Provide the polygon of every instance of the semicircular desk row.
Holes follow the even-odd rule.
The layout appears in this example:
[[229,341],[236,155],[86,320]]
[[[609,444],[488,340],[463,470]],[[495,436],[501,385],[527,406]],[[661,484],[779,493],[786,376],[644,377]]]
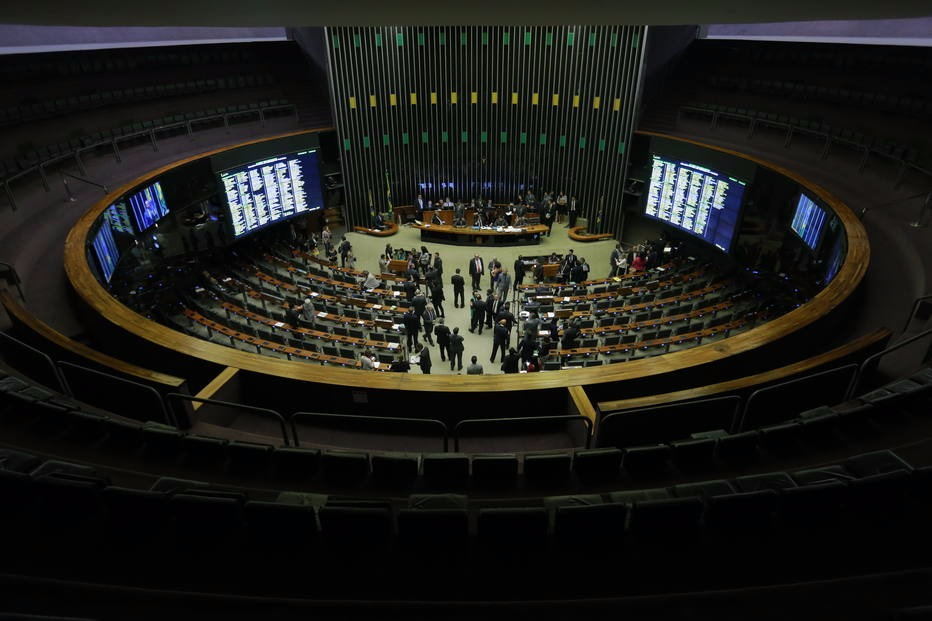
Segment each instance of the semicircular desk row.
[[[369,374],[354,370],[279,359],[235,349],[190,336],[146,318],[120,303],[100,284],[90,268],[85,250],[91,229],[106,208],[124,194],[174,168],[233,147],[225,147],[158,168],[115,189],[86,212],[68,234],[65,251],[66,276],[84,303],[104,320],[105,334],[132,343],[151,365],[183,376],[190,365],[202,364],[217,377],[239,377],[239,397],[248,402],[274,404],[287,410],[298,398],[304,410],[310,398],[320,412],[362,413],[398,411],[398,415],[428,408],[480,408],[486,415],[492,399],[499,415],[576,412],[595,419],[594,402],[613,399],[637,397],[700,386],[753,373],[796,360],[788,356],[794,345],[802,345],[810,333],[855,291],[866,271],[871,253],[865,229],[848,207],[826,190],[791,171],[757,158],[705,144],[663,135],[666,139],[677,140],[745,159],[778,172],[815,194],[838,215],[847,237],[847,255],[834,280],[808,302],[783,315],[734,336],[684,350],[621,364],[543,373],[485,376],[435,376],[389,373]],[[293,133],[251,142],[281,139]]]

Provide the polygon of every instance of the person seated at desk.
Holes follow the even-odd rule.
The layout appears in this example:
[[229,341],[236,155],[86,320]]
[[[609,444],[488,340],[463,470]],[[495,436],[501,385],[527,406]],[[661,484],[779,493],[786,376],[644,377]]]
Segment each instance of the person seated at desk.
[[499,215],[495,220],[493,226],[496,227],[507,227],[508,225],[507,220],[506,220],[504,215]]
[[438,211],[434,211],[433,214],[431,222],[433,224],[443,225],[444,223],[441,217],[440,216]]
[[465,222],[465,206],[459,201],[455,206],[453,212],[454,221],[461,221]]
[[376,230],[386,230],[387,226],[381,213],[377,212],[372,217],[371,229]]
[[441,206],[445,209],[449,209],[454,207],[454,203],[452,201],[449,197],[446,197],[443,202]]
[[478,227],[480,228],[485,226],[485,222],[482,210],[477,210],[475,215],[475,219],[473,225],[474,227]]
[[374,274],[368,271],[364,271],[363,276],[362,289],[370,291],[381,287],[381,280]]

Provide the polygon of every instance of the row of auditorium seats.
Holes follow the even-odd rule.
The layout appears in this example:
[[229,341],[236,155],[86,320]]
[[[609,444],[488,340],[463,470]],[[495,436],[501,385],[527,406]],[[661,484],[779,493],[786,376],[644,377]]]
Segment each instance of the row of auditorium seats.
[[[291,436],[266,444],[209,437],[158,424],[137,422],[89,409],[12,376],[1,379],[3,423],[58,438],[69,446],[90,448],[101,460],[106,456],[131,456],[142,470],[189,472],[189,476],[231,476],[266,485],[313,489],[423,491],[462,490],[539,494],[541,490],[561,490],[566,493],[610,489],[635,482],[670,482],[702,474],[725,473],[803,457],[883,439],[885,432],[927,418],[932,388],[932,369],[925,370],[835,407],[824,406],[799,414],[787,421],[737,433],[683,432],[677,440],[660,434],[651,441],[645,430],[628,427],[632,437],[644,443],[637,447],[620,439],[623,449],[605,445],[620,438],[596,428],[594,448],[589,450],[589,427],[581,416],[564,416],[505,419],[465,419],[449,434],[449,426],[439,421],[297,413],[290,416]],[[447,453],[452,435],[454,452]]]
[[739,91],[826,103],[866,108],[870,110],[913,116],[920,118],[932,117],[932,100],[917,97],[901,96],[882,91],[876,91],[861,89],[851,89],[820,85],[802,82],[747,78],[743,77],[713,74],[707,77],[709,85],[715,89]]
[[118,142],[122,148],[127,146],[127,141],[134,137],[148,142],[151,132],[163,137],[173,133],[183,133],[203,129],[235,123],[239,120],[257,120],[285,114],[295,115],[295,106],[285,99],[265,99],[261,101],[198,110],[130,123],[39,147],[25,150],[15,157],[8,157],[0,161],[0,177],[10,177],[31,169],[42,163],[59,160],[101,145],[109,147],[112,141]]
[[866,153],[873,153],[883,157],[906,163],[923,169],[929,167],[932,160],[932,152],[928,152],[911,145],[903,145],[883,136],[867,135],[857,129],[833,126],[825,123],[821,120],[810,120],[790,115],[762,111],[722,104],[693,101],[679,109],[680,115],[711,119],[714,123],[726,119],[731,119],[749,127],[749,131],[756,127],[771,126],[781,130],[808,133],[827,141],[826,149],[833,143],[848,145]]
[[137,102],[149,102],[153,100],[179,96],[189,96],[221,90],[270,87],[277,83],[272,74],[250,74],[226,77],[220,77],[118,89],[102,90],[87,94],[75,95],[32,103],[0,108],[0,125],[12,125],[59,116],[68,116],[83,111],[100,108],[125,106]]
[[189,46],[174,47],[104,50],[91,51],[65,55],[59,54],[38,54],[26,60],[19,58],[7,59],[0,64],[0,75],[7,84],[21,80],[53,79],[70,76],[85,76],[100,74],[107,76],[128,72],[135,72],[165,67],[209,65],[217,63],[226,65],[255,62],[259,57],[260,47],[239,45],[217,45]]
[[[879,562],[919,562],[930,550],[924,532],[932,512],[932,469],[914,468],[890,450],[860,454],[821,468],[747,476],[601,494],[547,496],[512,504],[455,494],[416,494],[397,499],[264,492],[162,476],[146,487],[115,484],[109,473],[78,463],[45,458],[22,451],[0,450],[0,495],[7,509],[0,514],[4,544],[3,567],[32,570],[44,575],[127,581],[143,578],[152,586],[177,586],[197,575],[199,585],[216,583],[256,589],[257,576],[281,586],[304,583],[304,593],[326,587],[328,595],[349,593],[364,598],[382,590],[404,596],[438,587],[444,596],[459,589],[539,594],[556,584],[581,586],[581,593],[630,592],[630,587],[715,583],[739,584],[782,577],[787,563],[795,567],[790,575],[799,578],[798,559],[806,556],[805,575],[864,570]],[[594,549],[612,561],[612,572],[581,572],[574,578],[555,570]],[[518,576],[514,584],[502,585],[497,581]],[[450,582],[455,575],[468,582]]]

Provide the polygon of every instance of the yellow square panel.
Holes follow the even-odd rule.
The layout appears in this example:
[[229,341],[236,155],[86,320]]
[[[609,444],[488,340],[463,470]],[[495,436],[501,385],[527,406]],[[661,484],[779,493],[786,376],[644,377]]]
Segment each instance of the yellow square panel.
[[597,96],[593,98],[593,109],[598,109],[600,108],[601,98]]
[[417,103],[417,95],[415,92],[411,92],[410,95],[410,104],[412,105],[416,105]]
[[437,94],[436,92],[431,92],[430,97],[430,103],[436,105],[438,101]]
[[537,93],[533,93],[532,96],[532,105],[538,105],[539,101],[539,94]]
[[552,106],[558,106],[559,104],[560,95],[558,94],[553,94],[552,97]]
[[451,91],[451,104],[457,104],[458,102],[458,96],[457,92],[453,91],[452,93]]
[[474,91],[472,92],[471,93],[471,104],[477,104],[478,100],[478,93]]
[[621,103],[621,99],[619,98],[614,98],[613,103],[613,111],[616,112],[620,111]]
[[390,105],[392,106],[396,106],[397,104],[397,97],[395,93],[391,93],[389,96]]
[[377,105],[377,100],[375,95],[370,95],[369,97],[369,101],[370,107],[376,107]]
[[494,90],[491,94],[491,103],[493,104],[497,104],[498,102],[498,93]]
[[580,97],[579,95],[575,95],[573,96],[572,105],[574,108],[578,108],[580,104]]
[[518,104],[518,93],[514,92],[513,91],[511,98],[511,102],[514,106]]
[[349,107],[352,109],[356,109],[357,105],[356,103],[356,99],[354,96],[350,96],[349,99]]

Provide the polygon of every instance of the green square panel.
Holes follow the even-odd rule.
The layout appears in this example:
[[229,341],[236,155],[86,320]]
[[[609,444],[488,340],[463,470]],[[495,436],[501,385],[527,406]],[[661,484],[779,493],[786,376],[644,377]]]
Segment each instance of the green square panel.
[[382,46],[382,38],[383,38],[381,33],[376,33],[375,36],[375,44],[378,48]]
[[586,146],[586,138],[584,137],[580,137],[578,144],[580,149],[584,149]]
[[351,147],[350,139],[348,138],[344,138],[343,141],[344,150],[346,151],[350,151]]
[[487,31],[483,31],[481,37],[482,46],[483,45],[488,45],[489,39],[489,34]]
[[466,131],[462,131],[461,134],[461,142],[465,143],[468,142],[468,132]]
[[552,45],[553,41],[553,33],[551,32],[547,32],[546,34],[545,41],[545,45],[550,46]]
[[404,45],[404,37],[403,33],[396,33],[395,40],[396,38],[396,44],[399,48],[400,47]]
[[353,37],[353,41],[354,47],[358,48],[361,47],[361,36],[358,34],[354,34]]
[[594,33],[590,33],[588,39],[588,43],[589,47],[595,47],[597,36],[596,38],[596,33],[592,32]]
[[388,134],[383,134],[382,140],[383,144],[383,146],[389,146],[390,142],[390,138]]
[[340,47],[340,41],[338,35],[334,34],[332,36],[332,45],[334,49],[339,49]]
[[527,133],[525,132],[521,132],[520,135],[520,144],[525,145],[527,142]]
[[615,47],[617,47],[618,39],[618,34],[616,33],[612,33],[610,37],[610,46],[614,48]]
[[442,134],[442,142],[444,143],[448,143],[449,136],[447,131],[443,131]]
[[402,135],[402,139],[403,145],[408,145],[409,143],[409,133],[405,131]]
[[527,45],[531,45],[532,43],[532,34],[529,30],[524,33],[524,44]]
[[420,46],[424,46],[425,44],[425,35],[422,31],[417,33],[417,37],[418,45]]
[[567,141],[566,135],[561,135],[559,138],[559,145],[562,149],[562,147],[566,147]]
[[429,141],[428,132],[422,132],[421,135],[422,143],[426,144],[430,142]]
[[600,139],[598,143],[598,149],[600,152],[604,152],[606,143],[605,139]]
[[363,136],[363,144],[364,148],[370,148],[370,140],[369,136]]
[[510,45],[510,33],[508,32],[504,32],[502,37],[502,41],[503,45],[507,46]]
[[464,31],[460,33],[460,41],[461,45],[467,45],[468,41],[468,33]]
[[618,153],[620,154],[624,154],[626,149],[626,144],[624,141],[620,141],[618,147]]
[[636,32],[633,37],[632,40],[632,48],[637,49],[639,46],[639,36]]
[[542,145],[546,145],[547,143],[547,134],[542,132],[539,136],[539,144]]
[[568,32],[567,34],[567,38],[566,43],[568,47],[572,47],[574,45],[575,39],[575,33],[573,32]]
[[446,43],[446,32],[440,32],[439,35],[439,44],[441,45],[445,45]]
[[503,144],[507,142],[507,132],[504,132],[504,131],[500,133],[500,139]]
[[488,135],[487,131],[482,130],[480,135],[480,139],[481,143],[487,143],[488,139]]

